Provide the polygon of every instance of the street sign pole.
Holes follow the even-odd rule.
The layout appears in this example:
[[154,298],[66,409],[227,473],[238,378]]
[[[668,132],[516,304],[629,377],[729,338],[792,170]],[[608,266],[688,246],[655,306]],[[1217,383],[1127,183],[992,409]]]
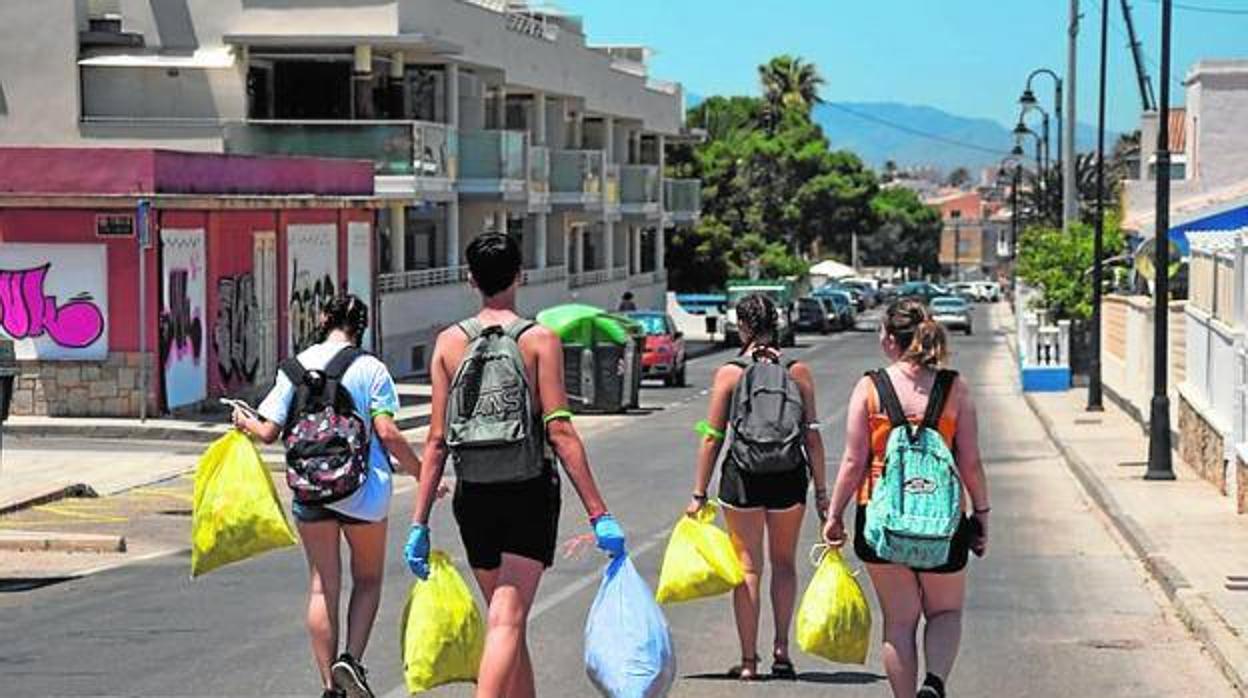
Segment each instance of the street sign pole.
[[1162,12],[1159,123],[1156,156],[1155,256],[1154,273],[1154,388],[1151,406],[1149,427],[1150,437],[1148,467],[1144,479],[1166,481],[1175,479],[1172,463],[1168,387],[1168,314],[1170,168],[1169,117],[1172,5],[1172,0],[1162,0]]
[[138,281],[139,285],[138,302],[138,325],[140,361],[139,368],[140,403],[139,407],[140,423],[145,422],[147,417],[147,407],[149,388],[149,371],[147,357],[147,306],[146,263],[145,254],[150,242],[149,220],[150,216],[150,201],[143,199],[138,202],[136,216],[136,231],[138,259]]

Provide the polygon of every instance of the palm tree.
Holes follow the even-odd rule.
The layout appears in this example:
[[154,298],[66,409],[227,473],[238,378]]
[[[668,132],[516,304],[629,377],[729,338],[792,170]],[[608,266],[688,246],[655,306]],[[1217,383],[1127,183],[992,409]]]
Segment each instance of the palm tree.
[[787,109],[796,109],[808,114],[814,105],[823,102],[818,93],[821,86],[825,84],[815,65],[800,58],[782,54],[770,60],[767,64],[759,66],[759,75],[767,108],[767,121],[773,127],[782,112]]

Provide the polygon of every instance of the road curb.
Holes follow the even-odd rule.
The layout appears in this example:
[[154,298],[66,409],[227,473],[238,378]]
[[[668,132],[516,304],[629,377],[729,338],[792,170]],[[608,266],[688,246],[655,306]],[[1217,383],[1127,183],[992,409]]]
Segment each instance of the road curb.
[[112,535],[11,531],[0,534],[0,550],[16,552],[58,552],[81,553],[125,553],[127,549],[125,536]]
[[83,483],[77,483],[66,486],[57,486],[42,492],[39,492],[15,501],[0,505],[0,516],[5,515],[33,507],[42,505],[68,498],[94,498],[99,496],[90,486]]
[[2,426],[5,437],[50,438],[78,438],[89,439],[166,441],[186,443],[209,444],[224,435],[229,427],[223,425],[219,428],[162,426],[78,424],[69,423],[65,424],[46,423],[34,424],[14,424],[10,422]]
[[1059,437],[1053,420],[1031,395],[1023,394],[1024,401],[1041,424],[1047,436],[1093,503],[1102,511],[1161,588],[1182,622],[1202,645],[1241,697],[1248,698],[1248,647],[1203,595],[1196,592],[1181,572],[1158,547],[1133,517],[1122,509],[1108,488],[1085,459]]

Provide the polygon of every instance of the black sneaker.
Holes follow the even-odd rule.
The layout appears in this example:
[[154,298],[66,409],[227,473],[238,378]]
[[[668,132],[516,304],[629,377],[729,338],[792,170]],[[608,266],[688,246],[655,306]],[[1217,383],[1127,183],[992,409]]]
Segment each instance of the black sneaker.
[[933,674],[928,673],[923,685],[916,694],[916,698],[946,698],[945,693],[945,689],[943,680]]
[[940,693],[932,686],[924,686],[919,689],[916,695],[916,698],[942,698]]
[[345,694],[341,691],[336,689],[327,689],[323,691],[321,698],[345,698]]
[[331,666],[331,674],[336,687],[341,691],[341,695],[345,698],[376,698],[367,682],[367,672],[362,665],[347,653],[343,653]]

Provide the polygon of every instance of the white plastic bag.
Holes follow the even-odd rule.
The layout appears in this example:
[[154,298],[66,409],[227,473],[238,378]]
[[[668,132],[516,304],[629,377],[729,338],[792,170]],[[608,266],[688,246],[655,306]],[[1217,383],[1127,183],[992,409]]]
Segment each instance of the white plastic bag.
[[676,675],[675,656],[669,628],[651,590],[636,570],[628,556],[624,555],[612,560],[606,570],[596,598],[590,610],[585,632],[585,663],[590,680],[605,698],[662,698],[668,694]]

